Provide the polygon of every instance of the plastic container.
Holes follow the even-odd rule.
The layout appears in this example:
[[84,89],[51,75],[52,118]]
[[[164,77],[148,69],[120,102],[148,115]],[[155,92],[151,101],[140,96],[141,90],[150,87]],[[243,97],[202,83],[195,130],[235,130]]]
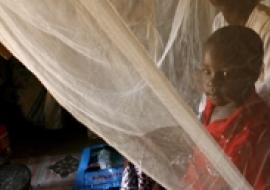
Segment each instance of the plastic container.
[[124,161],[123,157],[112,148],[105,144],[101,144],[99,145],[95,145],[88,147],[83,150],[78,168],[74,185],[73,190],[100,190],[115,189],[119,189],[121,182],[123,169],[124,165]]

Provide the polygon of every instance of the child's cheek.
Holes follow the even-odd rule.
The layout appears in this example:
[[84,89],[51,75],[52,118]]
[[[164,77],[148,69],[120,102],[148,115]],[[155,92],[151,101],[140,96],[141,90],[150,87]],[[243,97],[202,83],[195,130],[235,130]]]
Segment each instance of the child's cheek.
[[207,82],[205,77],[202,77],[202,82],[200,86],[203,92],[206,93],[207,91]]
[[244,97],[244,93],[245,94],[247,89],[246,88],[244,84],[238,82],[238,84],[235,80],[235,82],[227,83],[223,88],[222,87],[224,96],[228,101],[233,102],[237,102],[241,101],[242,97]]
[[229,102],[233,102],[236,98],[237,94],[237,86],[232,83],[225,82],[220,89],[221,94],[224,98],[225,99]]

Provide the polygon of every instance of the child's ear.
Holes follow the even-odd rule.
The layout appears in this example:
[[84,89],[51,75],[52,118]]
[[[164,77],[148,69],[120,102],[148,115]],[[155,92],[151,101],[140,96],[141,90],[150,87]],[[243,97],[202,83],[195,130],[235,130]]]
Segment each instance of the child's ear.
[[255,72],[250,72],[250,77],[251,81],[255,83],[259,78],[260,74],[259,72],[253,71]]
[[262,61],[260,61],[256,63],[249,66],[249,72],[250,70],[249,75],[250,75],[252,80],[255,82],[259,79],[261,73],[263,73],[263,68],[262,66],[260,67],[257,66],[259,65],[263,65]]

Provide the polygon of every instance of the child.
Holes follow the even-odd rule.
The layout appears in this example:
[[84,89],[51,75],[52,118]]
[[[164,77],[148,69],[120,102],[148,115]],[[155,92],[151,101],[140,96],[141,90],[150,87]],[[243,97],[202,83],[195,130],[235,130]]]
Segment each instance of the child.
[[264,55],[264,62],[262,71],[256,85],[257,90],[260,94],[265,82],[266,84],[270,74],[270,35],[269,37],[270,31],[270,8],[262,4],[260,0],[237,0],[239,1],[231,0],[209,0],[220,12],[215,18],[213,24],[213,29],[214,31],[218,29],[227,25],[239,25],[247,27],[253,29],[261,38],[263,42],[265,54]]
[[[258,0],[208,0],[220,13],[216,15],[213,24],[213,32],[219,28],[229,25],[239,25],[247,27],[253,29],[261,38],[263,42],[264,46],[264,63],[261,72],[260,76],[256,83],[256,90],[266,103],[270,104],[270,100],[269,96],[270,92],[270,39],[270,7],[263,5],[264,1]],[[205,107],[206,102],[205,99],[204,94],[199,106],[199,114],[200,116]]]
[[[208,131],[247,180],[256,190],[266,190],[270,188],[270,110],[255,92],[255,84],[260,74],[264,55],[262,42],[259,36],[252,30],[241,26],[234,26],[232,25],[218,30],[205,42],[202,67],[201,71],[204,91],[207,96],[207,104],[202,116],[202,122]],[[186,184],[184,189],[195,190],[219,190],[228,189],[225,183],[213,169],[201,153],[195,149],[185,174],[184,179],[179,181]],[[138,181],[134,182],[135,188],[121,188],[123,189],[153,189],[154,182],[148,177],[144,176],[141,181],[151,181],[151,187],[144,185],[143,188],[137,188]],[[134,176],[138,179],[136,167],[133,172],[128,173]],[[124,177],[123,179],[129,179]]]
[[[204,91],[207,96],[207,101],[205,109],[202,116],[202,122],[208,131],[247,180],[255,190],[270,189],[270,110],[255,92],[255,84],[260,74],[263,63],[263,45],[261,39],[253,30],[239,26],[231,26],[219,29],[211,35],[205,44],[201,71]],[[203,156],[199,151],[195,150],[193,154],[193,158],[187,170],[185,177],[186,184],[189,184],[191,189],[199,190],[216,189],[225,189],[225,182],[218,177],[217,173],[210,168]]]

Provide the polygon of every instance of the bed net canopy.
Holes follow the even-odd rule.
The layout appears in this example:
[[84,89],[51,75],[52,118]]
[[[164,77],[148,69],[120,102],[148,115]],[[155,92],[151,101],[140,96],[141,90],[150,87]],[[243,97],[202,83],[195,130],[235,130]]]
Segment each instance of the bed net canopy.
[[[97,134],[165,188],[174,190],[183,189],[189,189],[191,184],[186,183],[182,180],[188,164],[192,161],[193,149],[198,149],[204,156],[212,173],[220,180],[224,181],[226,188],[231,189],[252,189],[249,184],[234,165],[224,154],[218,145],[201,125],[197,118],[196,112],[201,96],[200,85],[197,73],[197,69],[200,63],[202,51],[202,44],[212,32],[212,24],[216,11],[207,1],[195,0],[59,0],[24,0],[0,0],[0,40],[28,69],[34,73],[60,104],[86,126]],[[209,189],[218,189],[216,182],[206,176],[204,182]]]

